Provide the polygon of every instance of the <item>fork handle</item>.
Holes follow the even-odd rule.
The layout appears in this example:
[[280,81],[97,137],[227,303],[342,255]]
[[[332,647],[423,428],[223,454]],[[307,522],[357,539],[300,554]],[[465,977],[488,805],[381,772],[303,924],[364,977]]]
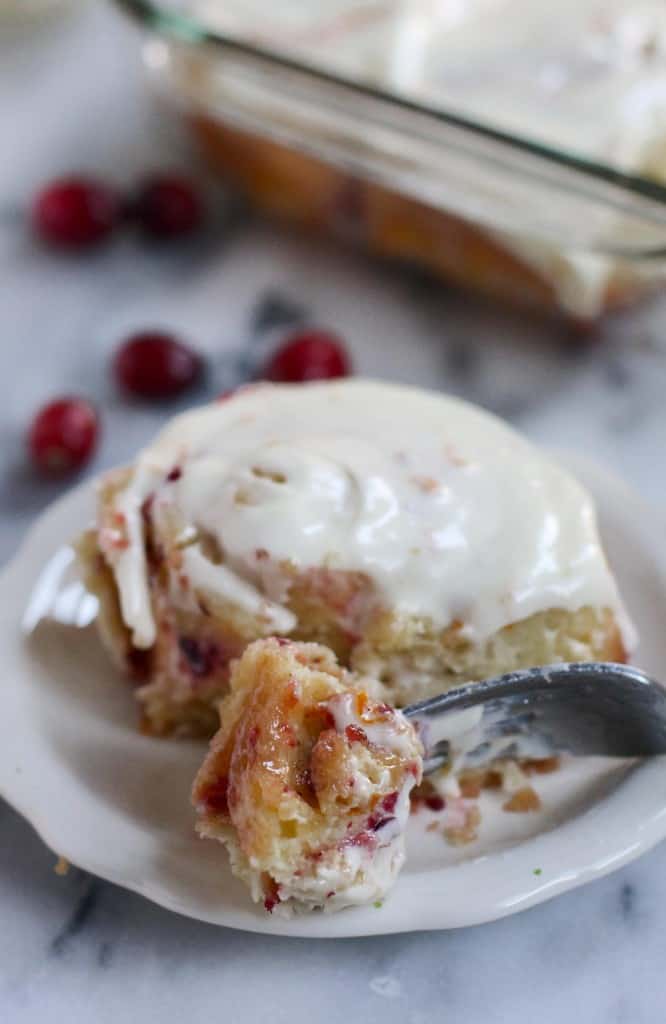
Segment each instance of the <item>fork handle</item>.
[[597,754],[622,757],[641,757],[666,753],[666,689],[635,667],[613,663],[568,663],[522,670],[455,689],[436,697],[406,707],[402,713],[427,725],[441,716],[477,708],[483,720],[483,729],[498,735],[516,734],[541,736],[553,750],[566,750],[575,754]]

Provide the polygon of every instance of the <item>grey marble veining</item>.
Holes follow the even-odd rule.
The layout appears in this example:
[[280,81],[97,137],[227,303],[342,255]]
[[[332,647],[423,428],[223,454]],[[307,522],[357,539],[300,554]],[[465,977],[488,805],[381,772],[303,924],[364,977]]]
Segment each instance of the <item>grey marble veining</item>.
[[[72,14],[19,31],[0,31],[0,119],[3,135],[0,193],[0,561],[9,558],[36,514],[63,490],[61,485],[37,481],[24,462],[23,436],[33,408],[56,393],[83,392],[98,402],[105,423],[102,443],[90,473],[129,458],[175,408],[135,406],[118,399],[106,373],[110,352],[128,330],[164,325],[191,337],[208,356],[210,373],[196,398],[210,397],[254,371],[284,324],[304,319],[332,326],[349,341],[358,372],[435,386],[464,395],[507,417],[539,442],[583,450],[620,473],[651,501],[666,506],[666,300],[657,301],[608,325],[597,340],[577,345],[556,326],[546,327],[337,250],[236,215],[224,198],[217,199],[210,229],[194,243],[157,251],[128,236],[86,260],[60,259],[35,245],[25,228],[24,208],[37,184],[55,173],[76,168],[103,173],[122,185],[148,167],[188,163],[188,151],[174,124],[149,101],[142,88],[135,35],[111,10],[91,2]],[[557,1024],[574,1016],[590,1024],[653,1024],[664,1019],[666,932],[666,846],[602,881],[502,922],[458,932],[327,942],[308,942],[247,935],[182,919],[75,869],[63,878],[53,873],[54,858],[26,823],[0,802],[0,1020],[14,1024],[191,1020],[354,1021],[413,1024],[448,1021],[465,1024]]]
[[370,1024],[429,1024],[441,1021],[560,1024],[575,1012],[589,1024],[652,1024],[663,1019],[666,887],[664,850],[655,851],[624,871],[513,918],[467,930],[350,940],[317,942],[250,935],[181,919],[129,893],[74,870],[63,879],[53,875],[54,859],[27,825],[7,809],[0,820],[0,899],[3,910],[0,967],[0,1007],[11,1024],[46,1020],[111,1024],[129,1014],[138,1021],[178,1021],[184,1018],[251,1022],[269,1015],[273,1021],[366,1021]]

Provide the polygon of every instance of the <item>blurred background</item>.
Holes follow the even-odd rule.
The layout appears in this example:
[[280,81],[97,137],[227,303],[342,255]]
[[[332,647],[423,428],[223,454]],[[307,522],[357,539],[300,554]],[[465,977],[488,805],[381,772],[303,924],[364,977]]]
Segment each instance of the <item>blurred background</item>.
[[[401,195],[400,187],[368,186],[354,170],[354,140],[335,169],[313,156],[302,124],[296,127],[297,146],[275,146],[257,127],[254,108],[264,111],[264,130],[285,114],[266,109],[265,96],[240,110],[252,132],[228,129],[243,104],[212,89],[219,61],[253,86],[253,66],[236,68],[237,56],[172,42],[172,36],[129,20],[113,4],[88,0],[38,2],[3,0],[0,87],[4,140],[0,174],[2,465],[0,555],[8,557],[32,516],[72,480],[43,478],[26,455],[25,436],[39,407],[64,395],[81,395],[94,403],[100,418],[99,444],[84,473],[127,459],[182,404],[204,400],[261,373],[266,361],[294,329],[315,326],[335,333],[346,348],[356,373],[398,379],[458,393],[508,418],[538,441],[581,449],[616,468],[648,498],[664,500],[658,450],[665,433],[666,351],[662,327],[666,301],[653,282],[624,298],[623,309],[609,314],[599,297],[571,296],[572,260],[562,255],[562,240],[549,239],[538,253],[517,246],[490,220],[513,199],[507,190],[496,207],[487,202],[479,225],[437,208]],[[153,175],[177,176],[197,192],[202,210],[194,231],[160,242],[123,223],[99,244],[69,248],[41,238],[34,211],[41,191],[66,176],[93,179],[125,198]],[[147,330],[167,332],[196,350],[206,362],[205,376],[176,402],[149,402],[123,395],[110,368],[111,357],[128,337]],[[324,109],[328,100],[319,83],[308,80],[297,86]],[[290,97],[296,87],[277,76],[276,91]],[[498,177],[517,189],[509,161]],[[488,154],[473,157],[479,166],[495,168]],[[313,43],[307,43],[308,57],[325,65]],[[442,152],[455,151],[458,141],[439,141]],[[382,153],[385,179],[395,173]],[[371,120],[353,93],[349,102]],[[452,199],[468,209],[460,191]],[[451,180],[465,172],[451,166]]]

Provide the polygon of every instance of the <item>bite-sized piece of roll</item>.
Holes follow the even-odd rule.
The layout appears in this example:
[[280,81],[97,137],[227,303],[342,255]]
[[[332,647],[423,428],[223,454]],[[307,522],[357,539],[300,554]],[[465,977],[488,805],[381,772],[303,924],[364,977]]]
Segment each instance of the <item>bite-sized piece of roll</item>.
[[421,781],[423,750],[413,727],[400,712],[367,696],[361,681],[340,667],[331,651],[319,645],[271,638],[252,643],[232,670],[229,694],[221,704],[221,724],[192,789],[200,835],[223,841],[228,848],[233,872],[249,885],[253,898],[270,910],[335,910],[381,899],[392,886],[405,859],[405,834],[412,788]]

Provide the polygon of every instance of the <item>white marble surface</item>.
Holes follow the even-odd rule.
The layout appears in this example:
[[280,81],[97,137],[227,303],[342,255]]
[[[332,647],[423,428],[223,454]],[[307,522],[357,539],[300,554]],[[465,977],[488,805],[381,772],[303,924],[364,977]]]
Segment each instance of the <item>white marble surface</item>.
[[[91,473],[128,457],[168,412],[129,405],[116,398],[105,371],[109,352],[125,331],[159,323],[184,331],[210,356],[211,374],[201,398],[232,384],[276,337],[252,326],[276,307],[271,295],[340,331],[348,339],[359,371],[454,390],[506,415],[535,439],[585,450],[621,473],[652,501],[666,505],[666,300],[610,324],[589,347],[574,346],[556,327],[544,328],[318,244],[245,220],[229,220],[223,201],[210,231],[198,242],[157,253],[127,237],[85,261],[57,258],[30,241],[22,213],[35,185],[57,172],[75,168],[100,171],[122,184],[145,168],[189,160],[172,123],[152,107],[142,89],[135,36],[115,13],[92,2],[73,14],[18,31],[0,24],[0,121],[3,140],[0,185],[0,561],[9,558],[32,519],[62,488],[36,481],[23,460],[22,437],[33,408],[58,392],[87,392],[101,405],[105,436]],[[616,875],[503,922],[461,932],[319,943],[263,938],[188,922],[75,870],[63,879],[53,873],[54,858],[20,817],[0,802],[0,1020],[16,1024],[52,1022],[170,1021],[207,1019],[333,1022],[340,1019],[423,1024],[445,1020],[471,1024],[553,1024],[575,1016],[589,1024],[652,1024],[663,1019],[666,900],[666,848],[661,848]]]

